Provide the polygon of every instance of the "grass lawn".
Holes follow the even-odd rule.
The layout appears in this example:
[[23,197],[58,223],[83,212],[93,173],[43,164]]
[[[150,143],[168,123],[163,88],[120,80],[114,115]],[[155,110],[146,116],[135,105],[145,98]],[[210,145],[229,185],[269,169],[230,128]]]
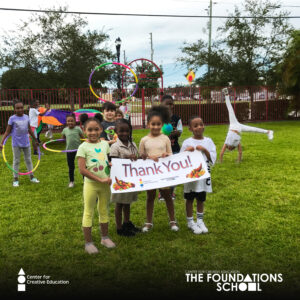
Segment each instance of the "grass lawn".
[[[93,294],[101,296],[110,290],[112,294],[142,293],[140,298],[157,294],[175,297],[181,292],[199,298],[202,292],[216,294],[216,284],[196,283],[187,283],[185,274],[186,270],[219,271],[238,271],[244,274],[251,273],[283,273],[283,283],[261,283],[262,291],[259,295],[289,295],[299,293],[300,271],[300,241],[299,237],[300,205],[299,181],[300,177],[300,123],[296,121],[256,123],[255,126],[274,130],[274,140],[270,142],[266,135],[246,133],[242,137],[243,153],[243,162],[236,164],[237,151],[224,153],[224,164],[217,163],[212,171],[213,194],[208,194],[205,206],[205,222],[209,230],[208,235],[194,235],[187,229],[182,185],[177,188],[175,205],[176,215],[180,229],[178,233],[171,232],[169,228],[166,208],[164,203],[155,202],[154,215],[154,227],[151,232],[131,238],[120,237],[116,234],[114,218],[114,206],[110,206],[110,237],[117,243],[117,248],[110,250],[101,247],[96,212],[94,220],[95,227],[93,231],[94,241],[100,251],[98,255],[90,256],[84,252],[84,242],[81,230],[81,222],[83,209],[82,196],[82,179],[77,168],[75,189],[68,189],[68,170],[65,155],[45,151],[38,169],[35,174],[41,183],[37,185],[31,184],[26,176],[21,176],[19,188],[12,188],[12,176],[1,159],[0,178],[1,185],[0,208],[1,229],[0,234],[0,264],[1,292],[13,295],[17,293],[17,274],[22,267],[27,275],[50,275],[53,280],[70,280],[70,286],[53,286],[27,285],[27,295],[41,294],[55,297],[59,294],[75,294],[80,295]],[[205,135],[211,137],[215,143],[219,155],[228,127],[224,125],[206,126]],[[132,205],[132,221],[141,227],[145,220],[145,193],[140,193],[138,202]],[[134,139],[138,143],[141,137],[147,134],[147,130],[135,130]],[[11,163],[12,159],[10,147],[6,147],[6,155]],[[191,135],[186,127],[180,142]]]

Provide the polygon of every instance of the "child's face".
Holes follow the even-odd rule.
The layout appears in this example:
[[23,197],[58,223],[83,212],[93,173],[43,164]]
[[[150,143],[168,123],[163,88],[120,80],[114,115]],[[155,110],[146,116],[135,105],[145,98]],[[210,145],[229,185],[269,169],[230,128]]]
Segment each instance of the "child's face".
[[15,112],[17,116],[22,116],[24,113],[24,108],[23,103],[17,103],[15,106]]
[[173,113],[174,104],[173,101],[170,99],[166,99],[163,103],[163,105],[167,106],[169,109],[171,116]]
[[72,129],[73,128],[75,127],[76,123],[75,119],[72,117],[67,117],[67,118],[66,122],[68,127]]
[[196,118],[192,120],[190,124],[189,129],[193,134],[196,137],[200,137],[200,139],[203,135],[204,129],[204,124],[201,118]]
[[103,129],[102,128],[98,123],[99,122],[93,121],[91,121],[85,126],[84,131],[85,133],[89,142],[94,143],[98,142],[101,133]]
[[107,121],[114,121],[115,119],[116,112],[113,110],[104,110],[104,119]]
[[153,136],[157,136],[160,135],[162,126],[163,126],[163,123],[160,117],[158,116],[153,116],[150,120],[148,124],[148,126],[150,129],[150,131]]
[[115,118],[116,120],[121,119],[123,119],[123,115],[119,113],[117,113]]
[[123,124],[117,127],[117,129],[116,133],[117,133],[119,139],[123,142],[128,142],[130,134],[130,129],[128,125],[127,124]]

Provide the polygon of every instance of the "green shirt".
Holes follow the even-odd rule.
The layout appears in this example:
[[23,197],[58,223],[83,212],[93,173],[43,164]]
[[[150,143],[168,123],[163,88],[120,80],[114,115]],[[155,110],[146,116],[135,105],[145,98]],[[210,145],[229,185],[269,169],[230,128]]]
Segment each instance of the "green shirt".
[[[92,143],[84,142],[79,146],[76,157],[83,157],[86,161],[86,169],[100,178],[108,178],[110,174],[109,164],[107,155],[110,151],[110,147],[107,141],[101,140],[103,141],[96,143]],[[85,177],[85,181],[90,182],[94,182],[94,180]]]
[[69,127],[65,127],[62,132],[62,133],[66,138],[66,150],[69,150],[78,149],[78,148],[81,143],[81,137],[83,134],[81,128],[77,126],[73,127],[75,128],[70,129]]

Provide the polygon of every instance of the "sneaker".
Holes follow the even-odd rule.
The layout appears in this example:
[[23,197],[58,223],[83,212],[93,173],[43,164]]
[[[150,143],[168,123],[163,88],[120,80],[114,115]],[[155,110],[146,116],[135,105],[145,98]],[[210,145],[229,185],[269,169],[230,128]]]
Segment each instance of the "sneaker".
[[19,181],[13,181],[13,187],[19,187]]
[[208,230],[203,221],[204,220],[198,220],[197,222],[197,226],[201,229],[202,233],[208,233]]
[[145,223],[144,227],[142,228],[142,232],[147,233],[145,232],[149,232],[153,227],[153,224],[151,223]]
[[68,186],[69,188],[73,188],[74,186],[74,182],[70,182]]
[[172,199],[173,201],[177,198],[176,197],[175,193],[172,193]]
[[268,132],[268,138],[269,140],[273,140],[273,131],[271,130],[269,131]]
[[93,243],[86,243],[85,246],[85,251],[90,254],[95,254],[99,252],[99,251],[95,246]]
[[105,239],[101,239],[101,244],[106,247],[108,248],[112,248],[116,247],[115,243],[113,243],[113,241],[111,239],[107,238]]
[[132,231],[127,228],[126,229],[123,225],[121,229],[117,229],[117,234],[121,236],[130,237],[131,237],[135,236],[135,232]]
[[36,151],[35,150],[33,154],[35,155],[38,155],[38,152]]
[[33,183],[40,183],[40,181],[36,178],[34,177],[29,180]]
[[176,221],[172,221],[170,222],[171,226],[171,230],[175,232],[179,231],[179,227],[177,226]]
[[158,196],[158,200],[161,201],[165,201],[165,200],[162,196],[160,192],[159,192]]
[[135,233],[141,232],[141,229],[137,227],[130,221],[127,223],[123,223],[124,228],[128,228],[129,230],[134,232]]
[[202,232],[201,228],[193,221],[193,222],[188,223],[188,228],[191,229],[194,234],[201,234]]

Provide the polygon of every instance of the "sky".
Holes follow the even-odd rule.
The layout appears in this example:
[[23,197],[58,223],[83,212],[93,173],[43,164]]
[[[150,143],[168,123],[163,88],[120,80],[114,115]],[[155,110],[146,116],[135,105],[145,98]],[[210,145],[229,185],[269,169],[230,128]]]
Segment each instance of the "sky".
[[[89,29],[103,30],[111,37],[108,46],[112,51],[116,51],[114,42],[117,37],[121,37],[121,62],[124,62],[124,49],[127,62],[141,58],[151,59],[150,33],[152,33],[154,53],[153,60],[157,65],[162,65],[164,73],[164,87],[188,83],[184,76],[187,72],[186,67],[178,63],[177,59],[181,54],[180,48],[186,43],[191,43],[201,39],[208,40],[208,33],[207,26],[208,18],[176,18],[109,16],[97,15],[82,15],[88,22]],[[11,0],[0,2],[0,8],[51,9],[67,5],[69,11],[93,12],[122,13],[165,14],[188,15],[208,15],[207,10],[210,0],[154,0],[150,1],[136,0],[88,0],[80,1],[76,0],[70,1],[48,0]],[[31,13],[27,12],[0,11],[0,27],[1,33],[16,29],[17,25],[28,19]],[[213,1],[212,15],[228,15],[234,11],[235,4],[239,8],[244,1],[232,0]],[[284,10],[289,11],[291,16],[300,16],[300,5],[299,0],[280,1]],[[216,29],[224,23],[226,19],[213,19],[212,26],[212,40],[217,36]],[[296,28],[300,29],[300,19],[290,19],[290,23]],[[196,73],[196,78],[204,71],[200,69]],[[95,61],[95,66],[99,65]]]

